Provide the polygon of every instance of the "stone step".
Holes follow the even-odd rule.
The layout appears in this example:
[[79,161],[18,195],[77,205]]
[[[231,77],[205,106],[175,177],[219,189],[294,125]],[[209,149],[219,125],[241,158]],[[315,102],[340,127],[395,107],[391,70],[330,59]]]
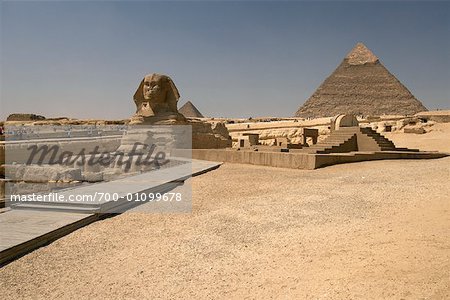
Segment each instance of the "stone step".
[[315,145],[309,147],[311,150],[311,148],[324,147],[339,146],[346,142],[347,141],[341,141],[339,142],[325,142],[319,143]]
[[393,145],[393,143],[392,142],[384,141],[375,141],[380,145]]
[[396,149],[394,143],[377,132],[369,127],[345,127],[332,132],[330,136],[320,143],[311,147],[310,148],[309,152],[322,153],[326,153],[335,152],[344,144],[358,132],[358,131],[374,140],[380,149],[380,150],[385,151],[389,150],[391,151]]
[[355,133],[353,132],[333,132],[335,133],[331,133],[333,134],[329,136],[347,136]]
[[349,136],[346,137],[348,138],[344,140],[340,140],[339,142],[328,142],[328,143],[325,141],[305,149],[307,153],[329,153],[333,152],[333,150],[337,149],[340,147],[353,137],[353,135]]
[[349,139],[345,139],[341,140],[326,140],[318,144],[326,145],[324,144],[330,145],[330,144],[334,145],[335,144],[339,144],[344,142],[348,140]]
[[325,139],[324,141],[331,140],[346,140],[351,137],[348,136],[350,135],[346,135],[344,136],[332,136]]

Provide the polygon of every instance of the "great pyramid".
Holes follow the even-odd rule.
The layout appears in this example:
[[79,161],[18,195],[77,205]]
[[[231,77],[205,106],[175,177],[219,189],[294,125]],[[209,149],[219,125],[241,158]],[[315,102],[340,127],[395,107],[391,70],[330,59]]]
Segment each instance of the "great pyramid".
[[179,113],[180,113],[183,115],[188,118],[204,118],[204,117],[196,107],[189,101],[188,101],[179,109]]
[[362,43],[358,43],[348,54],[337,68],[319,87],[314,93],[298,110],[295,115],[298,117],[326,117],[341,114],[369,115],[374,116],[386,114],[401,115],[411,115],[421,111],[427,110],[420,101],[416,99],[406,87],[380,63],[379,59]]

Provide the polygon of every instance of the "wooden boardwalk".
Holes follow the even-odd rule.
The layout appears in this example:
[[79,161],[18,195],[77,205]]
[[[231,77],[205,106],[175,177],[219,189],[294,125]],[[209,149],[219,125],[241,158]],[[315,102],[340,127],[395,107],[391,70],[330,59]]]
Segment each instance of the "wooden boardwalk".
[[118,193],[122,201],[110,201],[82,203],[58,203],[20,204],[14,209],[9,210],[0,214],[0,265],[4,265],[12,260],[53,241],[79,228],[91,223],[108,214],[113,213],[123,212],[132,207],[129,201],[122,198],[129,193],[154,193],[158,192],[163,193],[173,188],[189,178],[220,167],[220,163],[197,160],[192,160],[192,164],[188,164],[172,168],[149,172],[114,181],[85,186],[66,191],[63,193],[84,195],[99,192]]

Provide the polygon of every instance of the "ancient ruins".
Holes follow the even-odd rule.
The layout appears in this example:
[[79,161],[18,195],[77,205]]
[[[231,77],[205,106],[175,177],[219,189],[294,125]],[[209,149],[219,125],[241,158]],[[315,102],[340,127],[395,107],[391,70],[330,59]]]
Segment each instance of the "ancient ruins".
[[[212,149],[208,150],[202,149],[193,149],[192,156],[198,159],[225,162],[242,163],[278,167],[300,169],[315,169],[335,164],[384,159],[420,159],[441,158],[449,155],[445,153],[422,151],[395,146],[393,142],[369,126],[361,124],[354,115],[340,114],[328,119],[328,133],[325,138],[318,142],[318,129],[303,127],[301,131],[303,143],[291,144],[286,137],[276,137],[274,145],[262,145],[259,141],[259,134],[254,133],[250,130],[237,136],[237,141],[234,149]],[[307,137],[311,138],[311,142],[307,143]]]
[[177,105],[180,94],[173,81],[169,76],[154,73],[145,76],[139,85],[133,97],[136,107],[136,114],[130,119],[130,124],[155,125],[188,125],[192,126],[192,148],[223,148],[231,146],[231,141],[227,129],[223,124],[219,123],[212,124],[193,119],[189,120],[178,111]]
[[184,1],[124,0],[28,1],[0,0],[0,295],[3,300],[151,299],[164,300],[242,299],[329,300],[431,300],[450,299],[450,1],[405,0],[389,1],[313,1],[241,0]]
[[[58,213],[62,212],[83,215],[64,223],[74,229],[97,220],[102,213],[123,212],[135,206],[124,197],[144,190],[162,193],[171,190],[189,177],[217,168],[224,162],[296,169],[312,170],[332,165],[373,160],[402,159],[432,159],[445,157],[450,154],[434,151],[423,151],[396,146],[384,133],[423,134],[429,132],[435,123],[448,121],[449,112],[427,112],[420,102],[383,67],[376,56],[362,44],[358,44],[347,56],[344,61],[299,111],[299,116],[306,117],[325,116],[317,119],[292,118],[256,119],[225,119],[205,118],[190,100],[178,110],[179,92],[173,80],[168,75],[150,74],[143,77],[133,97],[137,112],[129,119],[108,121],[59,118],[48,119],[31,114],[14,114],[5,122],[0,124],[1,136],[5,141],[0,144],[0,174],[5,178],[0,181],[0,205],[5,203],[8,193],[48,193],[56,189],[60,195],[95,195],[100,188],[118,194],[118,199],[105,201],[62,203],[49,198],[37,203],[30,201],[11,204],[14,212],[3,216],[16,216],[26,221],[23,211],[34,211],[46,210]],[[41,226],[39,240],[35,242],[21,235],[13,219],[11,227],[23,240],[5,245],[0,256],[0,265],[56,237],[52,232]],[[35,145],[43,149],[42,163],[27,165],[28,151]],[[183,212],[191,206],[169,206],[174,211]],[[405,114],[399,116],[379,115],[383,113]],[[67,234],[62,228],[57,229],[60,235]],[[404,116],[420,111],[416,116]],[[328,115],[338,112],[333,118]],[[53,147],[57,149],[53,158]],[[35,226],[32,220],[29,226]]]
[[178,100],[180,97],[178,90],[170,77],[163,75],[154,73],[145,76],[140,83],[133,97],[136,107],[136,112],[131,120],[131,124],[181,124],[186,123],[186,118],[178,112],[177,107]]
[[427,110],[425,106],[418,100],[412,94],[396,77],[387,70],[376,56],[362,43],[358,43],[348,54],[336,69],[319,87],[314,93],[298,110],[294,115],[298,117],[313,118],[331,116],[339,114],[350,114],[366,116],[395,115],[413,115],[416,113]]

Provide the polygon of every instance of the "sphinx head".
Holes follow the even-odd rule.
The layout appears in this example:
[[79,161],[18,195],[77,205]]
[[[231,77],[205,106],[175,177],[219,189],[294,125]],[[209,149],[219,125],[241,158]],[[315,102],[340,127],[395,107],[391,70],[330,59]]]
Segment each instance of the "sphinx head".
[[137,109],[136,114],[146,117],[155,116],[161,113],[177,113],[177,103],[180,96],[178,91],[170,77],[163,75],[154,73],[145,76],[134,95],[134,100]]

